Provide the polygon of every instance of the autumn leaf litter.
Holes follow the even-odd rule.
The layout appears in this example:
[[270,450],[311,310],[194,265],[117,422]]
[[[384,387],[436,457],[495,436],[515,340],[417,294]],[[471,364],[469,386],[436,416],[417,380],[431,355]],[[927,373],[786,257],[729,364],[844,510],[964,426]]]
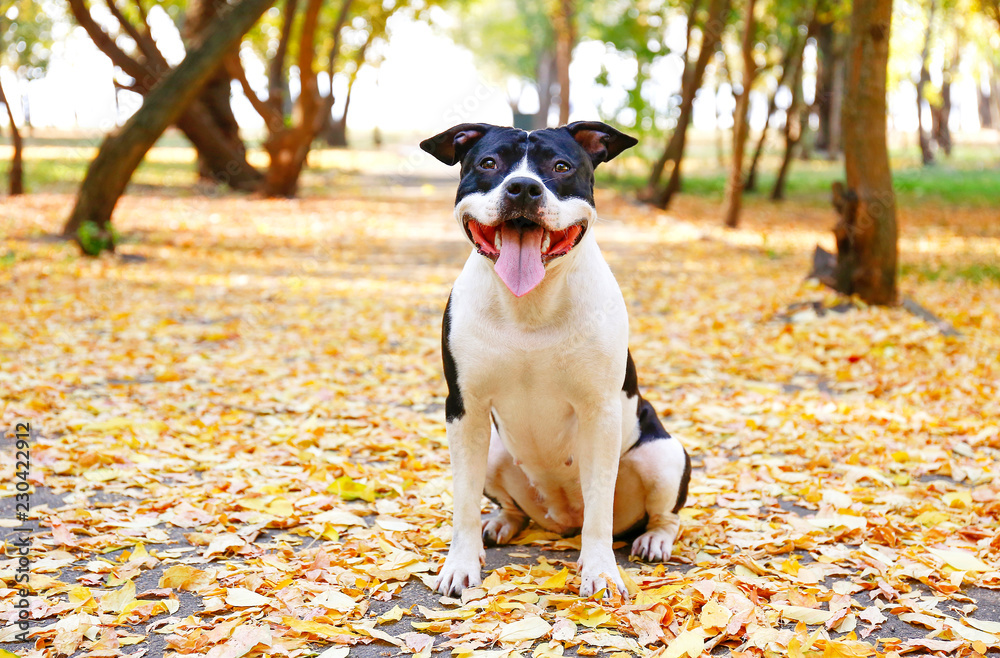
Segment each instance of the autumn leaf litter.
[[[690,656],[725,647],[742,656],[982,655],[1000,648],[1000,622],[978,610],[971,588],[1000,589],[999,404],[1000,285],[950,280],[902,282],[964,335],[951,339],[901,309],[858,308],[847,313],[783,315],[797,301],[843,302],[803,279],[812,243],[829,240],[821,227],[762,219],[745,231],[723,232],[707,221],[680,221],[603,194],[600,239],[630,304],[632,343],[643,390],[691,452],[696,466],[681,536],[669,564],[622,563],[628,591],[603,600],[577,597],[576,538],[560,538],[530,526],[511,549],[541,558],[509,561],[459,600],[424,597],[428,604],[407,605],[403,594],[430,582],[449,547],[451,506],[439,356],[439,314],[466,250],[448,216],[445,187],[390,194],[292,202],[154,197],[124,199],[118,213],[119,231],[135,238],[120,248],[140,262],[78,259],[68,246],[36,239],[65,215],[67,197],[43,194],[10,204],[13,215],[0,226],[17,261],[0,271],[3,422],[28,419],[42,432],[32,452],[32,483],[63,496],[63,504],[35,508],[33,643],[22,656],[141,656],[159,635],[169,655],[346,657],[353,646],[379,645],[390,654],[591,655]],[[915,258],[982,258],[981,241],[913,223],[900,247]],[[15,597],[13,561],[0,562],[3,618],[10,620]],[[904,640],[879,631],[894,616],[916,630]],[[136,585],[151,570],[161,574],[152,587]],[[11,642],[16,627],[5,625],[0,641]],[[10,487],[13,466],[5,461],[3,481]],[[178,612],[193,596],[196,613]]]

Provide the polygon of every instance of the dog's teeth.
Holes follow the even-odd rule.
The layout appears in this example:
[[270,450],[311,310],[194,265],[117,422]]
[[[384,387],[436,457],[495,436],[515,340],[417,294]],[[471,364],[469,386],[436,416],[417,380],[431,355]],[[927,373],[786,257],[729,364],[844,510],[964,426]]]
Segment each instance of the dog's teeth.
[[543,254],[549,251],[551,241],[550,232],[546,231],[544,235],[543,240],[541,244],[541,250]]
[[495,234],[494,241],[494,245],[497,250],[500,251],[502,246],[501,231],[497,230]]

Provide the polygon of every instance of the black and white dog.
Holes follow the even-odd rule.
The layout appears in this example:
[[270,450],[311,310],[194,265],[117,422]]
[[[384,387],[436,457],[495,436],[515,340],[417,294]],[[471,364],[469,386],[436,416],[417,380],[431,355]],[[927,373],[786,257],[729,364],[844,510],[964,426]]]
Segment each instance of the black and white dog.
[[[679,526],[678,510],[685,504],[691,463],[683,447],[665,431],[652,406],[639,395],[635,366],[628,350],[628,316],[622,293],[595,240],[594,168],[636,144],[637,140],[599,122],[577,122],[563,127],[529,132],[485,124],[461,124],[419,144],[446,165],[462,164],[454,215],[474,248],[451,292],[443,322],[443,364],[449,391],[446,402],[447,433],[454,476],[453,540],[435,589],[451,596],[480,583],[483,541],[506,544],[532,520],[547,530],[566,534],[582,531],[580,595],[588,596],[606,587],[607,577],[625,592],[612,549],[612,537],[636,529],[644,531],[631,546],[633,555],[652,561],[668,560]],[[481,497],[484,492],[501,506],[497,517],[481,522]]]

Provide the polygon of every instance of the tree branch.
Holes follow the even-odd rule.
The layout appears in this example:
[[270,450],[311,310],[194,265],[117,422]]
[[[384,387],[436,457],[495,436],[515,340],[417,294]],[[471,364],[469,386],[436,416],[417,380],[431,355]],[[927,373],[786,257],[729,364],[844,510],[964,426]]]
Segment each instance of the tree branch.
[[[343,0],[338,18],[332,32],[333,41],[329,55],[327,71],[331,84],[331,100],[332,98],[332,81],[335,69],[336,58],[340,47],[340,36],[343,28],[346,24],[349,10],[353,0]],[[375,23],[373,19],[371,26],[371,34],[375,34]]]
[[283,101],[285,89],[284,66],[287,55],[292,29],[297,12],[298,0],[286,0],[285,11],[285,17],[279,42],[276,52],[270,63],[268,78],[268,103],[276,113],[283,114]]
[[226,71],[231,77],[239,82],[244,93],[253,107],[265,122],[270,130],[275,124],[280,125],[282,117],[280,113],[276,112],[271,104],[260,98],[250,84],[238,53],[227,55],[224,61]]
[[148,21],[148,15],[142,3],[142,0],[133,0],[133,4],[135,7],[137,12],[142,20],[144,32],[146,36],[152,39],[151,32],[151,28]]
[[171,68],[157,47],[154,40],[141,33],[127,18],[119,8],[114,0],[104,0],[110,11],[122,28],[135,43],[149,64],[164,72]]
[[84,0],[68,0],[71,11],[80,26],[86,31],[97,48],[103,52],[112,62],[116,66],[136,81],[136,86],[144,92],[154,85],[158,77],[142,63],[124,52],[93,18]]

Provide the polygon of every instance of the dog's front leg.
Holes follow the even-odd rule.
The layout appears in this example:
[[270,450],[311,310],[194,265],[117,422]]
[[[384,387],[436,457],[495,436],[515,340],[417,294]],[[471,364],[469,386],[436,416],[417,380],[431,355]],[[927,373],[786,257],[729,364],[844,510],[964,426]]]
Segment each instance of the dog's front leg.
[[464,588],[478,586],[481,582],[481,562],[484,556],[481,526],[481,505],[487,470],[490,434],[490,421],[489,406],[465,399],[465,414],[446,423],[453,475],[453,532],[451,546],[434,588],[444,595],[459,596]]
[[581,579],[580,596],[589,596],[607,586],[606,577],[610,578],[623,594],[625,589],[612,548],[614,498],[622,436],[622,404],[617,396],[580,412],[578,455],[582,490],[584,498],[584,514],[579,565]]

